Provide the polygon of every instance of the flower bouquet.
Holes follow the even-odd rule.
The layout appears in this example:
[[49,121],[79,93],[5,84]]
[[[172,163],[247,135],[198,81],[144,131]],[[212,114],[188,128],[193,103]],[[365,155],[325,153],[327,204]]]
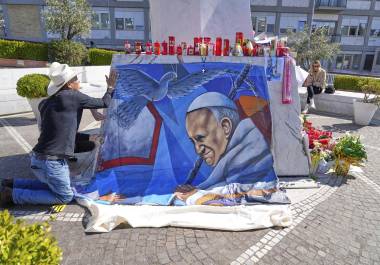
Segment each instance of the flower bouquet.
[[315,140],[314,144],[314,148],[310,151],[311,157],[311,172],[312,174],[319,173],[324,174],[328,172],[332,167],[334,164],[335,156],[334,158],[334,153],[332,152],[333,144],[325,145]]
[[340,176],[347,176],[351,165],[358,166],[363,166],[363,164],[367,159],[367,154],[363,144],[361,142],[359,136],[355,136],[347,134],[339,139],[333,149],[334,156],[336,157],[334,168],[335,173]]

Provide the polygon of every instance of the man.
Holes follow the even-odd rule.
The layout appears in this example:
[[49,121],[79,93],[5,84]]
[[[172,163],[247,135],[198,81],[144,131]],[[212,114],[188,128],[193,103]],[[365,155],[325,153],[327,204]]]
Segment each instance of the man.
[[196,98],[190,105],[187,111],[186,122],[186,127],[189,137],[193,143],[197,154],[209,165],[214,168],[209,177],[196,188],[190,185],[183,185],[178,187],[175,193],[176,197],[188,205],[197,204],[220,205],[234,205],[256,201],[287,203],[289,202],[285,195],[279,194],[277,189],[278,183],[273,167],[273,158],[268,145],[261,133],[250,118],[240,121],[237,108],[234,102],[222,94],[215,92],[208,92]]
[[319,60],[317,60],[313,62],[312,67],[309,71],[309,74],[304,83],[303,86],[307,87],[307,93],[308,91],[307,100],[307,104],[303,113],[307,113],[309,107],[314,108],[315,108],[315,105],[313,97],[316,94],[320,94],[326,86],[326,72],[325,70],[321,68],[321,64]]
[[83,109],[95,109],[108,107],[111,101],[113,91],[116,80],[116,73],[112,72],[109,78],[106,75],[107,86],[107,90],[102,99],[90,97],[80,92],[80,83],[75,72],[67,64],[60,64],[55,62],[51,65],[49,74],[51,81],[48,87],[48,99],[39,106],[41,115],[41,131],[40,136],[36,145],[33,149],[31,160],[31,168],[38,180],[26,179],[15,179],[14,182],[8,181],[2,183],[0,199],[0,204],[5,205],[12,202],[16,204],[65,204],[70,202],[73,198],[73,192],[70,186],[70,174],[67,162],[67,158],[73,156],[75,143],[75,139],[78,127],[78,118],[80,119]]

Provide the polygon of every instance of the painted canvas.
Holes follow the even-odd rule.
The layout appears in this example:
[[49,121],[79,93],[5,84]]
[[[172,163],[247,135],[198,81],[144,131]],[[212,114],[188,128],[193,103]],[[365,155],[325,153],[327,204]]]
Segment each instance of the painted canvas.
[[215,62],[156,64],[132,64],[118,65],[113,69],[119,73],[112,103],[107,112],[107,119],[104,125],[104,142],[99,151],[95,176],[85,185],[76,186],[78,194],[102,204],[149,205],[203,205],[226,206],[267,203],[285,204],[290,202],[285,193],[278,188],[278,180],[273,167],[273,157],[271,151],[272,127],[265,67],[241,63]]

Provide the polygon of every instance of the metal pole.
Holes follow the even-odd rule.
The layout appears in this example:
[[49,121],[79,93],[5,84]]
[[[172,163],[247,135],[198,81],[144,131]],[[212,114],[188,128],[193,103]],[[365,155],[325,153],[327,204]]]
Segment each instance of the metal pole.
[[312,31],[312,26],[315,10],[315,8],[316,0],[312,0],[312,7],[311,18],[309,28],[309,48],[310,46],[311,41],[310,39]]

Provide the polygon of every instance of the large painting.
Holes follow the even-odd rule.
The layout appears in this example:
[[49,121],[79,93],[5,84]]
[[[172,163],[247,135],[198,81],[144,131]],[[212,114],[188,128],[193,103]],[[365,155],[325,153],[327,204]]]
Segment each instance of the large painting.
[[202,63],[162,64],[131,64],[119,65],[114,68],[118,73],[118,79],[112,103],[107,112],[107,119],[103,127],[104,133],[104,142],[99,151],[95,176],[85,185],[77,186],[77,191],[82,195],[103,204],[150,205],[200,205],[231,206],[245,204],[274,203],[279,204],[289,203],[287,196],[278,187],[278,180],[273,167],[273,157],[271,151],[272,128],[266,72],[263,66],[238,63],[204,62]]

